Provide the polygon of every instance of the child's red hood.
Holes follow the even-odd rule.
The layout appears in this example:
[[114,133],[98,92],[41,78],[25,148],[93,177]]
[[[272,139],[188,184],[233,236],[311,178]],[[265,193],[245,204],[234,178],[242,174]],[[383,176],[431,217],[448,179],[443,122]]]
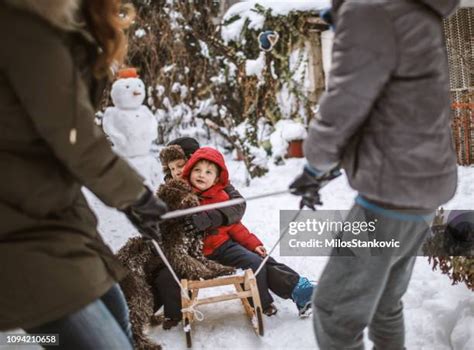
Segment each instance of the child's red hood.
[[209,147],[202,147],[197,150],[191,157],[187,162],[183,170],[182,178],[189,182],[190,173],[193,167],[198,161],[203,160],[207,160],[216,164],[220,169],[220,175],[219,182],[212,187],[217,186],[222,189],[226,187],[229,183],[229,177],[227,168],[222,154],[216,149]]

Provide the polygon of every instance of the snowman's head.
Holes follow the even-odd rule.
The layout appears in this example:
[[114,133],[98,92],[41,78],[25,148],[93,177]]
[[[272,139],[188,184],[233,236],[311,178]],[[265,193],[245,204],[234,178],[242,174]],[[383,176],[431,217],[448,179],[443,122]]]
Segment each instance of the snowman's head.
[[145,98],[145,88],[144,84],[142,80],[138,78],[123,78],[114,82],[112,86],[111,93],[112,100],[115,106],[120,109],[135,109],[139,108],[142,104]]

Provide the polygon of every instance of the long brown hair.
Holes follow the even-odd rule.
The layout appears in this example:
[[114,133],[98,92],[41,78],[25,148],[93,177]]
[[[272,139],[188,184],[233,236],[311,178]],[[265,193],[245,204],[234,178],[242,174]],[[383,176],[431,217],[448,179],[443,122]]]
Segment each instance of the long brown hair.
[[117,68],[123,63],[127,50],[127,38],[123,30],[128,28],[132,22],[135,16],[134,6],[130,4],[122,5],[120,0],[83,0],[84,8],[84,16],[90,31],[99,45],[101,50],[94,66],[94,73],[97,77],[101,77],[112,74],[111,68]]

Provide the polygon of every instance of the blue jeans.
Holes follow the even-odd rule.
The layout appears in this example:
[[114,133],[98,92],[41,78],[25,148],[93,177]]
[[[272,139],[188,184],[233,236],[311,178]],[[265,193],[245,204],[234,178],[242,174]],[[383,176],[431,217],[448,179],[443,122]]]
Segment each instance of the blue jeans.
[[133,341],[128,307],[123,293],[118,284],[114,284],[110,290],[100,298],[87,305],[81,309],[62,318],[30,329],[24,330],[28,333],[33,334],[59,334],[59,346],[51,346],[51,349],[88,349],[101,350],[120,349],[122,350],[133,349]]

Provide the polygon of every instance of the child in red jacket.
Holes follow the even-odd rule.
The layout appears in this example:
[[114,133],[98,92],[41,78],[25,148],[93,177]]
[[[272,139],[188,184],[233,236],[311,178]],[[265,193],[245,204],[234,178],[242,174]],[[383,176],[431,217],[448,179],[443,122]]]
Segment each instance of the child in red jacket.
[[[169,329],[179,324],[182,318],[181,309],[181,296],[180,291],[168,268],[164,267],[158,271],[153,282],[154,288],[153,293],[155,298],[154,303],[157,310],[163,305],[165,319],[163,323],[163,329]],[[190,234],[203,231],[212,230],[221,226],[234,224],[240,221],[245,212],[246,204],[244,203],[224,208],[205,211],[184,219],[185,223],[183,230]],[[165,177],[165,181],[172,179],[180,179],[185,163],[200,146],[196,139],[188,137],[182,137],[172,141],[160,151],[160,159]],[[230,198],[242,198],[241,194],[229,183],[224,190]]]
[[[267,254],[262,242],[240,222],[231,225],[219,227],[213,230],[207,230],[204,240],[203,252],[207,257],[225,265],[244,269],[251,268],[254,272],[259,267],[262,260]],[[257,276],[257,280],[263,311],[268,317],[278,312],[273,303],[273,299],[268,290],[272,290],[275,294],[285,299],[291,298],[295,302],[300,314],[306,313],[311,306],[311,298],[314,287],[307,278],[301,277],[293,269],[270,258]],[[200,199],[200,204],[210,204],[229,200],[229,195],[223,190],[229,183],[228,171],[222,154],[216,149],[209,147],[204,147],[197,150],[187,162],[183,170],[182,178],[189,182]]]

